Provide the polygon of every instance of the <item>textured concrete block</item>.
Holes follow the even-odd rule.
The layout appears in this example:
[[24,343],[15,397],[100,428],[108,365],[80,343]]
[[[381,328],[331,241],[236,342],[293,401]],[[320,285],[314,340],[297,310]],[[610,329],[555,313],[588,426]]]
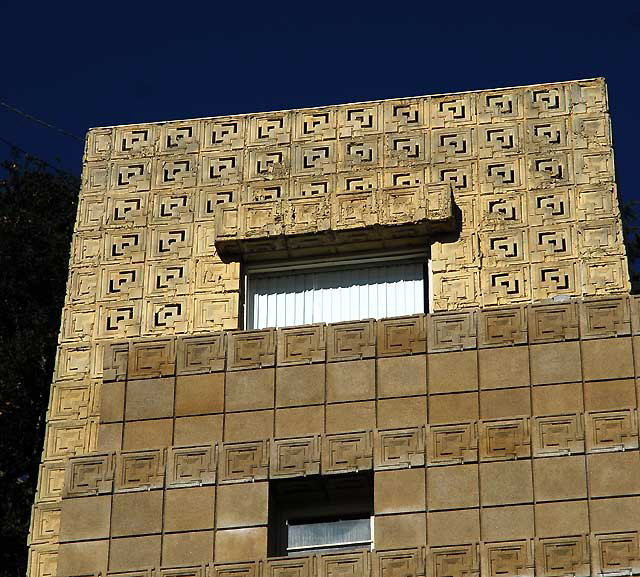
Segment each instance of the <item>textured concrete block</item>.
[[596,499],[590,502],[589,507],[591,530],[594,532],[616,532],[637,530],[638,522],[640,518],[640,496],[633,496],[629,497],[623,497]]
[[173,432],[173,419],[155,419],[153,420],[126,422],[124,426],[123,445],[123,449],[129,451],[168,447],[172,444]]
[[478,366],[477,351],[473,350],[441,353],[430,355],[428,361],[428,390],[430,394],[439,393],[446,393],[466,391],[473,391],[478,389]]
[[507,505],[533,502],[533,494],[531,460],[519,460],[517,461],[503,461],[480,464],[480,474],[481,502],[483,506]]
[[427,472],[427,499],[429,511],[453,509],[471,508],[479,506],[479,472],[477,464],[467,464],[463,465],[454,465],[443,467],[430,467]]
[[226,375],[225,394],[225,411],[243,411],[274,408],[275,368],[270,368],[249,370],[230,372]]
[[407,547],[424,546],[426,542],[426,517],[425,513],[411,513],[404,514],[377,516],[374,523],[375,534],[374,536],[376,547],[382,550]]
[[207,487],[191,487],[167,490],[165,494],[164,515],[164,532],[185,531],[192,531],[206,529],[212,529],[214,525],[215,497],[215,486]]
[[129,537],[125,537],[112,540],[110,545],[109,554],[109,570],[116,572],[132,571],[160,565],[161,555],[161,535],[151,535],[153,536]]
[[466,510],[429,512],[427,515],[428,539],[429,546],[439,546],[450,545],[453,543],[472,543],[480,541],[480,509],[468,509]]
[[125,419],[130,421],[144,419],[156,419],[173,416],[174,398],[174,377],[167,377],[156,379],[128,380],[126,387],[126,402]]
[[66,499],[62,503],[62,508],[60,524],[60,542],[86,540],[95,540],[108,538],[109,534],[111,507],[111,495],[106,495],[94,496]]
[[589,515],[588,504],[586,500],[580,500],[576,501],[566,501],[535,504],[535,513],[536,533],[538,537],[554,537],[568,535],[584,534],[589,532]]
[[275,429],[277,437],[301,436],[308,435],[320,434],[324,433],[325,406],[321,405],[319,406],[299,407],[276,409],[276,420]]
[[426,396],[388,399],[377,400],[377,419],[378,427],[384,429],[413,427],[425,425],[427,416],[427,401]]
[[585,411],[608,411],[627,408],[636,408],[636,385],[633,379],[625,379],[623,380],[585,382],[584,387]]
[[224,563],[250,561],[257,559],[266,557],[267,553],[267,531],[266,527],[248,528],[220,530],[216,532],[215,547],[214,557],[217,563]]
[[209,374],[177,376],[176,381],[176,389],[175,410],[176,416],[196,415],[222,412],[224,407],[224,381],[225,377],[224,373],[213,373]]
[[640,494],[640,452],[636,451],[624,452],[592,454],[587,456],[588,479],[591,497],[623,496],[627,495]]
[[581,372],[580,345],[578,341],[556,343],[536,344],[530,346],[531,368],[531,379],[533,385],[562,383],[580,381],[582,377]]
[[163,505],[163,491],[159,490],[125,493],[118,493],[113,496],[113,510],[111,524],[111,532],[114,537],[131,536],[156,533],[160,533],[162,529]]
[[483,419],[501,419],[518,416],[529,416],[531,413],[531,400],[529,387],[522,387],[511,389],[504,389],[484,390],[480,392],[480,417]]
[[611,338],[607,339],[598,339],[581,342],[584,381],[627,378],[633,376],[634,370],[632,351],[631,338]]
[[177,446],[186,445],[207,445],[223,439],[223,415],[219,414],[213,415],[204,415],[176,418],[175,423],[173,444]]
[[362,402],[351,402],[332,404],[326,405],[326,433],[336,433],[353,431],[358,430],[368,430],[376,428],[376,405],[375,401],[366,401]]
[[529,351],[527,346],[485,349],[478,350],[480,381],[480,388],[485,389],[490,389],[510,387],[529,386],[530,382],[529,371]]
[[543,415],[566,414],[582,412],[584,408],[582,384],[579,382],[573,383],[532,387],[532,407],[534,415]]
[[269,489],[268,482],[256,482],[225,485],[219,485],[217,495],[217,509],[216,524],[218,529],[226,529],[267,524]]
[[427,390],[426,373],[426,355],[415,355],[414,356],[381,358],[377,360],[377,372],[378,398],[384,398],[426,394]]
[[428,400],[429,418],[429,424],[464,422],[473,421],[479,419],[479,395],[476,391],[471,393],[444,394],[442,395],[430,395]]
[[224,438],[225,442],[235,442],[250,441],[271,438],[274,433],[274,410],[264,410],[262,411],[256,411],[233,413],[225,415],[224,431]]
[[506,541],[510,540],[532,538],[534,534],[534,510],[533,505],[514,505],[502,507],[491,507],[483,508],[481,515],[482,537],[482,541]]
[[213,561],[213,555],[214,531],[196,531],[194,532],[189,532],[169,534],[163,537],[162,554],[162,565],[166,567],[202,565]]
[[123,421],[124,417],[125,385],[124,381],[115,381],[113,382],[103,383],[101,390],[100,413],[100,422],[105,423]]
[[346,361],[327,364],[326,369],[327,402],[332,402],[366,400],[375,398],[375,378],[375,360],[366,360]]
[[381,471],[376,472],[374,476],[374,510],[376,515],[391,513],[405,513],[425,510],[425,468],[420,468],[412,469]]
[[535,496],[537,502],[579,499],[587,498],[586,473],[586,463],[584,455],[566,456],[537,459],[533,460]]
[[325,399],[325,364],[311,364],[286,367],[279,367],[276,371],[276,407],[298,406],[323,403]]
[[109,559],[109,540],[101,540],[67,543],[62,543],[59,547],[57,571],[57,575],[81,575],[92,574],[101,572],[105,574],[107,570]]

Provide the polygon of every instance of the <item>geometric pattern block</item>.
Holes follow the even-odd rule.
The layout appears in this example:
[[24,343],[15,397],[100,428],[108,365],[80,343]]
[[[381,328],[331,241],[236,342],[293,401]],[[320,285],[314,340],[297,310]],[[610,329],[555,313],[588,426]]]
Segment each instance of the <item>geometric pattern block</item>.
[[578,318],[578,310],[577,303],[573,302],[568,303],[546,304],[533,304],[528,306],[529,315],[528,328],[528,337],[530,343],[540,343],[561,341],[568,340],[574,340],[579,337]]
[[262,577],[314,577],[317,575],[316,564],[317,560],[315,556],[299,556],[283,559],[268,559],[265,563],[262,573]]
[[532,544],[530,540],[525,540],[521,541],[517,541],[494,543],[483,543],[481,555],[483,568],[482,573],[488,577],[513,576],[514,577],[534,577],[535,573],[535,568]]
[[364,551],[357,551],[341,553],[324,554],[318,556],[318,577],[369,577],[371,564],[370,560],[371,552],[362,550]]
[[476,423],[460,423],[454,424],[432,425],[428,427],[427,440],[427,465],[439,465],[458,464],[478,461],[478,429]]
[[527,340],[527,311],[525,306],[498,309],[481,310],[478,319],[478,340],[480,348],[485,348],[493,346],[499,346],[521,344],[526,344]]
[[155,488],[162,488],[164,483],[165,469],[165,451],[158,449],[154,450],[123,452],[116,455],[115,478],[115,491],[120,492],[139,490],[147,490]]
[[233,370],[274,366],[275,362],[276,340],[276,332],[273,328],[259,331],[245,331],[236,333],[232,332],[228,333],[227,364],[227,370]]
[[177,350],[176,375],[199,374],[225,370],[226,339],[226,333],[220,332],[216,332],[200,337],[185,337],[177,341]]
[[640,573],[640,531],[592,535],[592,564],[594,573],[600,575],[634,575]]
[[480,457],[482,461],[506,460],[520,458],[529,457],[531,453],[529,427],[529,419],[524,417],[519,419],[489,421],[485,420],[479,422]]
[[284,366],[317,362],[324,362],[326,357],[326,329],[324,324],[301,327],[283,328],[277,330],[277,360],[278,366]]
[[291,439],[278,439],[273,441],[271,445],[271,456],[269,478],[314,475],[320,474],[320,439],[316,436],[311,437]]
[[625,296],[601,299],[586,299],[580,302],[581,334],[582,339],[624,336],[631,334],[631,315],[629,298]]
[[393,551],[375,552],[373,566],[373,577],[415,577],[425,574],[425,554],[423,548],[417,548],[413,549],[405,549]]
[[374,357],[376,353],[376,328],[374,319],[353,322],[335,323],[328,326],[327,335],[327,360],[330,362],[334,361],[355,360]]
[[373,469],[372,435],[370,431],[361,432],[334,434],[328,434],[323,437],[322,458],[322,474],[366,470]]
[[73,497],[83,495],[92,495],[104,493],[111,493],[113,489],[114,469],[115,464],[113,454],[94,454],[90,455],[70,458],[66,468],[66,476],[64,486],[64,497]]
[[135,341],[131,342],[130,347],[128,370],[128,379],[141,378],[152,378],[166,376],[170,376],[175,374],[175,364],[176,360],[175,351],[175,339],[158,339],[153,341],[147,340]]
[[474,575],[479,575],[480,571],[478,551],[478,546],[474,544],[467,545],[436,547],[429,548],[429,575],[436,577],[470,577]]
[[536,539],[536,566],[537,574],[541,577],[561,577],[567,575],[573,575],[577,577],[588,577],[590,574],[589,541],[587,536],[579,536]]
[[379,357],[421,353],[426,352],[426,315],[415,315],[388,319],[390,318],[382,319],[377,322],[377,353]]
[[219,463],[219,479],[220,483],[228,483],[266,479],[268,477],[269,457],[269,442],[265,440],[263,441],[240,443],[224,443],[222,447],[222,452]]
[[585,414],[585,421],[587,448],[587,452],[601,452],[637,449],[639,445],[638,432],[638,418],[636,409],[627,409],[609,412],[590,412]]
[[469,349],[474,349],[477,345],[477,315],[476,311],[469,311],[465,312],[438,312],[432,313],[427,316],[428,328],[428,351],[429,353]]
[[198,486],[216,483],[216,445],[193,447],[172,447],[168,449],[167,460],[167,486]]
[[394,430],[379,430],[374,432],[374,454],[376,470],[393,469],[424,466],[425,458],[424,436],[425,432],[423,426],[410,429]]
[[209,575],[211,577],[259,577],[259,572],[258,563],[254,561],[254,562],[224,564],[214,564],[210,566]]
[[532,440],[534,456],[548,456],[584,453],[585,448],[583,419],[581,414],[568,414],[566,415],[542,416],[533,418],[533,436]]

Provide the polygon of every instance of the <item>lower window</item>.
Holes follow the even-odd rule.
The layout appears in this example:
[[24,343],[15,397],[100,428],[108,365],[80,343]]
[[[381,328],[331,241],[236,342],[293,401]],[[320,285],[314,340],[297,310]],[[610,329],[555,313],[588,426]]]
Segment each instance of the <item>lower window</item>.
[[348,475],[277,480],[270,483],[269,526],[269,556],[307,555],[314,553],[373,548],[373,475],[368,472]]
[[246,296],[246,329],[257,329],[300,325],[399,316],[426,312],[425,301],[428,257],[423,253],[414,255],[398,255],[369,258],[343,258],[330,260],[289,263],[273,267],[267,266],[251,266],[247,268],[245,292]]

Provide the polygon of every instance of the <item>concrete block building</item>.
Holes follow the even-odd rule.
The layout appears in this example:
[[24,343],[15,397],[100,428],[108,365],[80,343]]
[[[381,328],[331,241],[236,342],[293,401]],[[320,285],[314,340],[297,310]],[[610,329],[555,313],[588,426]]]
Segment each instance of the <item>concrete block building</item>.
[[459,577],[640,575],[640,457],[638,427],[640,352],[640,299],[631,295],[616,190],[606,88],[602,78],[562,83],[244,115],[93,129],[87,135],[82,184],[30,540],[29,577]]

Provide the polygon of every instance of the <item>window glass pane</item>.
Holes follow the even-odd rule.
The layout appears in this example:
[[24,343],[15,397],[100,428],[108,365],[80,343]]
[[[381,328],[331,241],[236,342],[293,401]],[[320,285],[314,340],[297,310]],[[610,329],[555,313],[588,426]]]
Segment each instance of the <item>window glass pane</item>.
[[371,525],[370,518],[362,519],[343,520],[324,522],[296,524],[289,524],[288,531],[288,548],[311,547],[366,542],[371,541]]
[[319,268],[310,273],[309,269],[289,273],[269,273],[249,274],[247,299],[260,305],[247,308],[247,328],[256,329],[326,322],[333,322],[415,314],[425,312],[424,299],[424,262],[391,261],[388,265],[374,264],[361,264],[332,268]]

